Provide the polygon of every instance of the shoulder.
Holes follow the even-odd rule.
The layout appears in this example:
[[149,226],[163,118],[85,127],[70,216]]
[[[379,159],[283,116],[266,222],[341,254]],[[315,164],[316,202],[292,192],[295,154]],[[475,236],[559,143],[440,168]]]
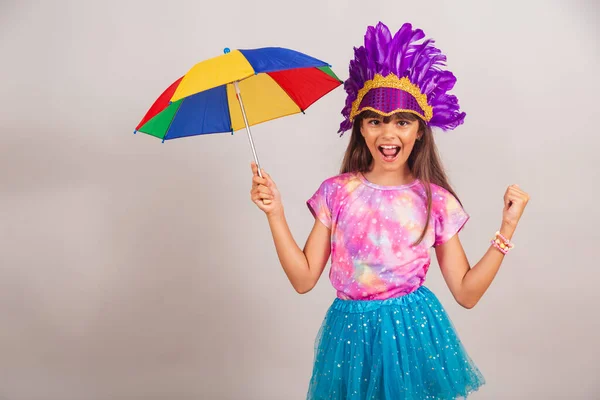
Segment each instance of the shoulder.
[[321,185],[321,189],[327,189],[331,191],[339,191],[339,189],[347,189],[355,187],[360,184],[360,180],[355,173],[345,173],[330,177],[324,180]]
[[[451,192],[446,189],[445,188],[434,183],[429,183],[429,187],[431,191],[432,201],[433,203],[446,201],[451,198],[455,198],[454,197]],[[417,193],[424,201],[426,198],[426,183],[419,181],[419,183],[411,188],[413,192]]]
[[443,187],[433,183],[430,183],[431,190],[433,199],[435,201],[437,197],[437,200],[446,200],[450,198],[455,198],[453,194],[448,190]]
[[360,184],[360,180],[355,173],[343,173],[345,174],[336,175],[328,178],[323,181],[314,195],[324,197],[327,203],[331,207],[333,207],[352,193]]
[[462,212],[463,208],[458,199],[448,190],[438,185],[431,183],[432,201],[432,211],[436,213],[445,214],[449,213]]

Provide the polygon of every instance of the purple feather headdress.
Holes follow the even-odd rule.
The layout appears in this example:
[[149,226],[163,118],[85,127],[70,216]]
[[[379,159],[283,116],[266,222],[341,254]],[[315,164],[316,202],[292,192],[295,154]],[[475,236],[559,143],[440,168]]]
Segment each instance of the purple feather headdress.
[[405,23],[393,38],[387,26],[379,22],[376,27],[368,26],[363,46],[354,49],[354,59],[349,62],[349,77],[344,84],[347,95],[346,104],[341,113],[345,117],[338,132],[342,134],[351,129],[354,118],[364,110],[371,110],[385,116],[400,112],[409,112],[417,115],[430,125],[446,130],[451,130],[463,123],[466,114],[459,111],[458,99],[447,92],[453,88],[457,78],[449,71],[441,70],[447,58],[433,45],[435,40],[429,39],[417,43],[426,36],[421,29],[412,29],[411,23]]

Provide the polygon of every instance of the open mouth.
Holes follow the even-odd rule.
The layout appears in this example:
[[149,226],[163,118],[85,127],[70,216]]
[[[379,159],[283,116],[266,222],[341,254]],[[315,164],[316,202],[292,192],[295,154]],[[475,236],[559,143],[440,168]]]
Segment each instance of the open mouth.
[[378,146],[378,150],[382,155],[384,160],[388,162],[390,162],[395,161],[400,151],[400,146],[392,145],[380,145],[382,146]]

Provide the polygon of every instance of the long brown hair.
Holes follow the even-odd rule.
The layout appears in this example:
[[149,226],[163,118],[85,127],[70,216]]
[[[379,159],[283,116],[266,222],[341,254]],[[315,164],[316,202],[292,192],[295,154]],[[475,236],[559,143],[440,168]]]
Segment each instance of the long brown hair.
[[[432,201],[431,182],[447,190],[460,202],[456,194],[450,185],[440,159],[431,129],[421,118],[411,113],[400,112],[392,116],[384,117],[383,122],[387,123],[395,117],[410,121],[418,120],[421,139],[417,140],[407,161],[409,169],[414,177],[422,182],[425,189],[427,204],[427,214],[426,223],[422,233],[414,245],[419,244],[424,238],[429,225],[431,215]],[[355,118],[349,143],[341,166],[340,173],[357,172],[364,173],[369,171],[372,167],[373,158],[360,131],[362,121],[367,118],[381,118],[381,115],[367,109]]]

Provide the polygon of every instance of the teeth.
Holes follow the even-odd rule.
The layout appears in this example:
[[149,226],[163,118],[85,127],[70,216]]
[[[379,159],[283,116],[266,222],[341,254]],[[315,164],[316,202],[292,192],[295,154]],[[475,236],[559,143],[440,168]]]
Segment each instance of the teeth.
[[383,146],[379,146],[385,149],[395,149],[400,147],[398,146],[382,145]]

